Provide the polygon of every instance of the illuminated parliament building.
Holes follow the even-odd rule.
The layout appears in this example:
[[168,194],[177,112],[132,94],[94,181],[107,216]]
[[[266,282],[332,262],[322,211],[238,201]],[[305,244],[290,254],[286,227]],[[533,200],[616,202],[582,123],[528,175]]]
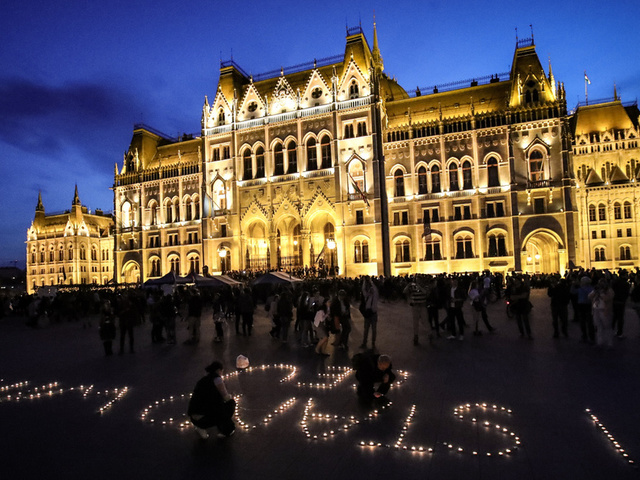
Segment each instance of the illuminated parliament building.
[[[360,27],[348,29],[344,54],[252,77],[233,61],[222,62],[216,94],[203,102],[200,134],[173,139],[144,125],[134,126],[133,137],[122,163],[116,165],[114,183],[113,277],[117,283],[141,282],[173,272],[179,274],[331,266],[342,276],[484,271],[515,272],[563,272],[571,267],[630,268],[639,265],[638,229],[640,156],[637,104],[624,105],[616,95],[605,102],[579,106],[569,114],[563,84],[555,80],[550,64],[545,72],[536,52],[533,38],[517,40],[510,72],[407,91],[385,72],[374,25],[372,48]],[[29,242],[38,250],[45,240],[30,233]],[[27,268],[37,272],[39,255]],[[31,277],[40,286],[40,274]]]

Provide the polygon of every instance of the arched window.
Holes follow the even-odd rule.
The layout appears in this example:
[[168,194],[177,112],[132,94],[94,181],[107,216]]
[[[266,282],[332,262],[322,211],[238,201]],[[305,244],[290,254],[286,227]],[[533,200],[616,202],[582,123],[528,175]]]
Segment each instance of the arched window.
[[632,205],[630,202],[626,201],[624,203],[624,218],[627,219],[631,219],[632,217]]
[[150,270],[151,268],[150,276],[153,277],[159,277],[162,275],[161,272],[161,263],[159,258],[155,257],[150,260]]
[[213,183],[212,189],[213,201],[213,210],[226,210],[227,206],[226,197],[226,190],[224,182],[219,178]]
[[220,125],[224,125],[225,123],[225,115],[224,111],[222,107],[220,107],[218,115],[218,124]]
[[366,239],[361,241],[357,239],[354,243],[354,263],[369,263],[368,242]]
[[631,254],[630,247],[628,246],[620,246],[620,260],[631,260]]
[[394,185],[395,189],[394,196],[397,197],[405,197],[404,178],[403,171],[399,168],[394,171]]
[[359,96],[359,89],[358,85],[355,80],[356,79],[352,80],[349,89],[349,98],[351,99],[358,98]]
[[321,168],[323,169],[330,168],[332,165],[331,146],[329,137],[325,134],[321,139]]
[[283,148],[282,144],[279,143],[274,146],[274,170],[273,175],[284,175],[284,155]]
[[121,222],[123,228],[128,228],[132,226],[131,223],[131,206],[130,202],[126,201],[125,201],[122,206],[122,218]]
[[[58,261],[63,261],[64,259],[64,249],[62,245],[61,244],[58,254]],[[34,263],[35,261],[35,257],[33,261]]]
[[72,261],[74,256],[73,253],[73,247],[70,245],[68,248],[68,260],[71,261]]
[[317,154],[316,143],[315,139],[311,138],[307,141],[307,171],[317,170]]
[[199,218],[200,220],[200,201],[198,196],[195,196],[194,200],[193,201],[194,219],[198,220]]
[[594,204],[590,204],[588,208],[589,214],[589,221],[593,222],[597,221],[596,211],[596,207]]
[[191,221],[192,219],[192,202],[191,200],[188,196],[185,200],[185,217],[186,221]]
[[40,263],[44,263],[45,261],[45,252],[43,247],[40,252]]
[[462,235],[456,238],[456,258],[459,259],[470,258],[474,258],[473,249],[473,238],[469,235]]
[[362,244],[362,259],[363,263],[368,263],[369,261],[368,241],[363,239]]
[[177,197],[174,201],[174,209],[173,207],[174,213],[174,217],[176,222],[180,222],[182,217],[180,207],[180,203],[178,198]]
[[261,146],[256,151],[256,171],[255,178],[265,178],[265,165],[264,150]]
[[249,180],[253,178],[253,174],[251,154],[250,150],[247,148],[243,153],[243,180]]
[[395,262],[411,262],[410,249],[410,241],[407,239],[399,239],[395,244]]
[[425,238],[425,254],[424,261],[440,260],[442,259],[441,250],[441,239],[433,235]]
[[450,167],[449,168],[449,177],[450,191],[458,191],[459,189],[458,171],[458,167],[456,163],[451,163]]
[[52,247],[49,253],[49,262],[53,262],[54,260],[54,254],[53,247]]
[[436,165],[431,168],[431,192],[433,193],[437,193],[441,192],[440,170],[438,165]]
[[595,250],[595,260],[596,262],[601,261],[606,261],[605,252],[605,248],[603,247],[596,247]]
[[605,204],[599,204],[598,207],[598,217],[599,221],[606,221],[606,208]]
[[358,137],[367,135],[367,127],[366,122],[358,122],[357,127],[357,135]]
[[149,221],[149,225],[157,225],[157,204],[153,201],[150,205],[149,210],[149,214],[150,216]]
[[539,97],[538,86],[537,82],[531,79],[525,83],[524,102],[526,104],[532,103],[536,103],[539,101]]
[[199,261],[199,256],[195,255],[194,255],[189,258],[189,273],[194,274],[198,274],[200,269],[199,266],[200,266]]
[[347,139],[354,138],[354,131],[353,124],[346,124],[344,128],[344,138]]
[[357,239],[354,243],[354,263],[362,263],[362,252],[361,241]]
[[94,246],[92,246],[91,251],[91,260],[93,261],[97,261],[97,248]]
[[175,256],[169,259],[170,267],[171,272],[172,272],[176,275],[180,275],[180,261],[179,257]]
[[622,210],[621,205],[619,202],[615,202],[617,203],[614,203],[614,219],[617,220],[621,220],[622,218]]
[[496,187],[500,186],[499,176],[498,165],[497,159],[494,157],[488,158],[487,165],[488,183],[488,187]]
[[427,180],[427,172],[426,167],[422,166],[418,168],[418,194],[422,195],[428,193]]
[[530,182],[536,182],[544,180],[544,176],[543,153],[539,150],[533,150],[530,154],[529,161]]
[[82,245],[80,251],[80,260],[86,260],[86,249],[84,245]]
[[492,257],[503,256],[507,256],[506,241],[504,234],[498,234],[496,235],[490,235],[488,239],[489,240],[488,251],[488,255],[486,256]]
[[471,162],[467,160],[463,162],[462,166],[463,186],[463,190],[473,189],[472,181],[472,177]]
[[165,213],[166,223],[172,223],[173,221],[173,206],[170,200],[168,198],[165,202]]
[[288,166],[287,173],[290,174],[298,172],[297,161],[297,146],[294,141],[290,141],[287,145],[287,158]]

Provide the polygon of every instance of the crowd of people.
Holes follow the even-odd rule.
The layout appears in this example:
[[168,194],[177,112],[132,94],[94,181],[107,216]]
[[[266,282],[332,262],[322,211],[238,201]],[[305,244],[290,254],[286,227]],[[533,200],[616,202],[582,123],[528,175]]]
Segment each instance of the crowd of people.
[[[488,272],[469,274],[417,275],[398,277],[333,278],[323,272],[311,272],[300,281],[252,286],[252,274],[235,272],[234,276],[243,285],[222,290],[182,286],[166,289],[129,288],[125,289],[89,288],[59,292],[52,298],[34,295],[3,299],[3,314],[10,313],[25,316],[27,326],[38,328],[42,323],[78,322],[85,328],[94,328],[90,319],[99,319],[98,329],[106,357],[114,354],[113,341],[119,344],[118,353],[135,352],[135,334],[137,326],[149,321],[152,344],[177,344],[176,328],[183,323],[188,333],[185,345],[197,345],[201,340],[201,328],[204,312],[210,311],[215,333],[212,342],[225,342],[225,333],[252,337],[256,309],[261,303],[271,327],[269,334],[280,343],[296,343],[302,348],[314,348],[318,355],[327,356],[335,349],[350,351],[353,311],[359,310],[363,325],[360,352],[352,357],[360,400],[370,403],[383,399],[394,381],[390,357],[376,351],[379,304],[383,302],[406,302],[411,313],[413,344],[418,346],[425,333],[430,343],[442,336],[450,340],[464,340],[465,331],[469,329],[477,336],[482,335],[481,324],[488,333],[496,332],[487,308],[499,300],[507,302],[507,314],[514,317],[521,337],[534,338],[529,317],[533,307],[530,297],[532,288],[544,289],[548,298],[554,338],[569,337],[569,322],[579,324],[581,341],[607,348],[613,347],[613,337],[624,337],[627,306],[631,307],[640,320],[640,269],[612,271],[594,269],[569,271],[564,275],[501,275]],[[199,383],[189,408],[189,415],[202,439],[208,438],[207,429],[216,426],[224,436],[230,436],[235,428],[231,419],[234,405],[222,381],[223,365],[216,361],[207,368],[207,375]],[[470,311],[472,317],[468,323],[464,313]]]
[[[430,342],[439,337],[462,340],[469,329],[475,335],[496,331],[488,312],[488,306],[500,299],[508,303],[507,313],[515,317],[521,337],[533,338],[533,333],[529,318],[532,307],[529,297],[532,288],[545,289],[549,298],[554,337],[568,337],[570,320],[579,324],[582,341],[611,347],[613,338],[624,336],[626,307],[631,306],[640,318],[640,271],[571,270],[564,275],[502,275],[489,273],[397,276],[391,277],[325,278],[314,273],[297,282],[251,286],[251,274],[237,272],[236,277],[244,285],[224,290],[179,286],[168,292],[161,289],[89,289],[61,292],[52,298],[33,295],[14,298],[4,309],[27,318],[26,324],[35,328],[42,323],[77,322],[86,328],[92,327],[91,319],[100,318],[100,335],[105,345],[105,355],[113,354],[112,344],[119,332],[119,353],[134,352],[134,328],[148,320],[151,325],[151,343],[176,344],[176,325],[185,322],[189,335],[186,344],[199,344],[204,308],[211,308],[216,342],[224,342],[225,334],[252,336],[255,310],[261,303],[272,326],[269,334],[284,343],[296,342],[304,348],[314,346],[318,354],[325,355],[334,347],[347,350],[350,344],[352,306],[362,314],[363,334],[360,349],[376,348],[379,302],[407,301],[412,317],[413,344],[418,346],[425,333]],[[472,319],[465,318],[465,312],[470,310]]]

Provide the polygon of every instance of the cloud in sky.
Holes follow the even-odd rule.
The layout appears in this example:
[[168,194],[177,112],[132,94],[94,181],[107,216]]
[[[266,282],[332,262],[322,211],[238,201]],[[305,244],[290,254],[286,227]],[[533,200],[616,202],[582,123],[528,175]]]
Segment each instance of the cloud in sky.
[[482,2],[462,0],[394,1],[374,0],[364,8],[341,0],[327,0],[321,5],[290,0],[239,0],[232,2],[187,0],[179,5],[167,0],[117,0],[99,3],[28,0],[7,3],[0,18],[0,161],[3,168],[0,185],[7,200],[0,211],[0,266],[18,258],[24,263],[25,232],[33,218],[38,191],[42,191],[47,212],[69,209],[76,182],[82,203],[91,208],[111,209],[114,162],[120,162],[132,136],[132,124],[145,123],[172,136],[199,131],[203,95],[214,98],[220,59],[234,58],[247,72],[255,74],[345,52],[345,23],[352,27],[360,22],[370,43],[374,8],[385,71],[407,89],[509,71],[514,49],[516,26],[521,37],[530,36],[529,24],[533,25],[538,53],[544,66],[550,54],[556,79],[566,83],[569,109],[584,95],[582,72],[586,68],[593,83],[589,88],[590,99],[612,96],[614,80],[624,101],[635,99],[640,91],[640,69],[633,55],[640,39],[636,23],[640,12],[640,1],[619,2],[614,8],[605,8],[596,0],[583,0],[578,10],[572,2],[544,1],[519,5],[509,0]]

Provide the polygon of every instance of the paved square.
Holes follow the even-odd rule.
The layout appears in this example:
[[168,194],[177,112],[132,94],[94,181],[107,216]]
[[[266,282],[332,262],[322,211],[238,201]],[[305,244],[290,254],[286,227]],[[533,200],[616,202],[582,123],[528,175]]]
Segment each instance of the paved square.
[[[254,478],[305,479],[382,478],[486,479],[493,478],[544,479],[637,479],[640,471],[627,461],[640,461],[639,323],[634,311],[627,310],[626,339],[617,340],[610,351],[579,343],[578,324],[570,323],[570,339],[553,339],[546,290],[533,290],[532,340],[520,339],[515,321],[506,317],[502,301],[488,307],[496,333],[475,337],[469,329],[464,341],[439,339],[429,344],[426,326],[419,346],[414,348],[410,314],[405,302],[380,303],[378,350],[391,355],[402,382],[390,391],[391,407],[377,413],[364,409],[356,400],[349,358],[361,343],[362,318],[354,307],[350,352],[337,351],[325,359],[291,341],[287,346],[272,339],[262,306],[258,306],[253,337],[237,336],[228,328],[224,343],[211,343],[214,334],[210,311],[205,309],[202,340],[196,347],[181,344],[187,335],[185,324],[179,325],[177,346],[151,344],[149,322],[136,329],[136,353],[104,358],[96,326],[85,330],[79,322],[27,329],[20,318],[6,318],[0,321],[0,358],[2,385],[0,407],[2,478],[38,479],[45,478]],[[237,433],[232,438],[201,441],[191,428],[180,428],[190,391],[213,358],[226,362],[228,374],[235,371],[235,356],[247,354],[254,369],[227,378],[228,389],[239,398]],[[471,327],[471,311],[467,304],[464,317]],[[9,387],[27,380],[27,386]]]

